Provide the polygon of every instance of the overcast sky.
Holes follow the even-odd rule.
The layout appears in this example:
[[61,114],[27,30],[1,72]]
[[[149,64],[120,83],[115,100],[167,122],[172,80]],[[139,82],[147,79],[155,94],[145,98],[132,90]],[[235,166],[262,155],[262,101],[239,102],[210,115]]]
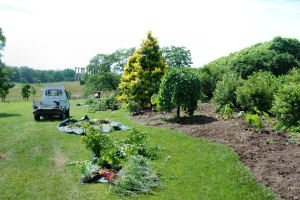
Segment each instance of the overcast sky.
[[161,46],[184,46],[192,52],[193,67],[199,67],[215,59],[259,42],[269,41],[276,36],[290,37],[300,39],[300,0],[183,0],[179,1],[173,0],[78,0],[0,0],[0,25],[7,40],[2,59],[7,65],[16,66],[27,66],[37,69],[60,69],[86,66],[91,58],[98,53],[110,53],[119,48],[139,47],[148,30],[152,30],[153,36],[158,37]]

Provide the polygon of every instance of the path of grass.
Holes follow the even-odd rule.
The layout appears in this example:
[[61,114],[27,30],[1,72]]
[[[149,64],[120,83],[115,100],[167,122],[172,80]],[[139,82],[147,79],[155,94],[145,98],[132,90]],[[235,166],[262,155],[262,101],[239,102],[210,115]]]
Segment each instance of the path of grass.
[[[108,184],[93,184],[83,185],[79,184],[80,175],[77,168],[66,166],[66,161],[87,160],[90,154],[80,142],[80,136],[61,133],[55,128],[60,121],[47,121],[35,122],[33,119],[31,102],[11,102],[9,103],[0,103],[0,199],[117,199],[122,198],[108,194]],[[126,199],[256,199],[275,199],[274,194],[268,189],[256,183],[250,173],[238,159],[237,155],[228,147],[194,138],[166,129],[143,126],[129,120],[127,111],[113,111],[88,114],[90,118],[107,118],[121,122],[132,127],[148,132],[149,142],[164,148],[163,157],[154,162],[158,164],[164,163],[165,156],[170,156],[171,160],[161,169],[161,175],[167,179],[160,181],[167,187],[157,191],[158,195],[143,195],[136,197],[126,197]],[[75,101],[71,101],[71,115],[77,120],[87,113],[87,107],[75,107]],[[112,133],[117,137],[128,134],[128,131]]]

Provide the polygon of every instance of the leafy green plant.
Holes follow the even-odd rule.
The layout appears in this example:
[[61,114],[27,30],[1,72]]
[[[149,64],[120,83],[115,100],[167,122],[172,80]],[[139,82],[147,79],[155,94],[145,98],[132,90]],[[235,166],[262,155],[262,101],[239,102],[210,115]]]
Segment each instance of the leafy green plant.
[[94,98],[89,98],[85,100],[84,103],[85,104],[87,105],[91,105],[96,101],[98,100]]
[[130,113],[135,114],[139,114],[141,112],[142,108],[139,103],[136,102],[132,100],[130,100],[126,107],[127,107]]
[[152,106],[156,106],[157,108],[159,101],[159,95],[157,94],[153,94],[151,98],[151,102]]
[[217,113],[217,118],[219,118],[221,116],[222,119],[226,120],[232,117],[233,113],[232,107],[231,109],[232,104],[227,104],[223,106],[218,110],[220,110],[218,114]]
[[94,156],[99,158],[100,157],[102,156],[102,151],[105,150],[109,149],[113,147],[113,144],[108,135],[104,133],[103,132],[101,128],[97,129],[96,130],[93,126],[89,126],[86,130],[86,135],[84,136],[82,136],[82,141],[85,145],[87,149],[91,151],[94,155]]
[[140,155],[136,155],[129,158],[129,159],[124,165],[120,174],[120,176],[112,186],[111,184],[110,191],[113,193],[119,195],[135,195],[141,193],[152,194],[156,194],[152,189],[159,188],[163,188],[163,186],[157,182],[159,179],[158,175],[152,170],[150,163],[147,159]]
[[286,129],[294,129],[295,131],[295,127],[299,127],[300,125],[300,70],[293,70],[284,78],[287,82],[281,86],[277,93],[275,95],[275,99],[273,103],[272,109],[272,113],[276,116],[276,126],[277,128]]
[[258,114],[252,114],[248,113],[246,116],[246,120],[248,121],[250,127],[252,127],[260,132],[262,128],[262,123],[261,119]]
[[247,82],[246,80],[243,86],[237,88],[236,92],[237,98],[237,102],[241,107],[244,110],[255,112],[254,108],[257,107],[258,110],[267,112],[271,109],[272,105],[272,101],[274,100],[274,96],[275,92],[277,92],[279,86],[276,77],[270,72],[258,72],[248,77],[248,78]]
[[132,131],[128,137],[122,140],[118,141],[119,140],[113,141],[109,135],[105,134],[101,129],[96,129],[93,127],[87,125],[86,136],[82,136],[82,142],[87,146],[85,147],[93,153],[93,162],[98,164],[99,166],[103,166],[109,168],[119,169],[122,167],[122,163],[127,160],[128,157],[134,155],[141,155],[150,159],[154,159],[158,157],[160,153],[160,148],[156,146],[149,146],[145,144],[146,137],[146,133],[141,132],[135,129]]
[[89,112],[104,111],[108,110],[109,109],[113,110],[117,110],[119,106],[116,100],[116,96],[115,94],[111,94],[103,97],[99,99],[92,100],[90,99],[86,101],[86,103],[90,103]]
[[137,129],[133,129],[133,130],[127,138],[123,140],[119,143],[119,146],[123,147],[124,150],[125,148],[125,153],[128,155],[141,155],[149,159],[156,159],[160,154],[161,148],[157,146],[150,146],[146,145],[146,133],[144,132],[138,131]]
[[243,81],[237,74],[232,72],[227,72],[229,73],[224,74],[222,78],[222,80],[217,82],[216,88],[213,93],[213,95],[212,102],[216,103],[221,107],[230,104],[232,104],[233,107],[237,107],[236,97],[236,93],[235,93],[237,88],[243,85]]
[[80,172],[85,178],[90,179],[93,172],[94,174],[99,168],[99,166],[94,164],[89,160],[85,160],[87,161],[83,161],[69,162],[66,164],[69,166],[79,166],[80,168]]
[[201,84],[199,79],[195,73],[188,69],[184,68],[174,68],[168,71],[167,71],[163,78],[162,77],[162,82],[159,89],[159,94],[158,92],[159,98],[158,107],[162,110],[169,112],[175,108],[173,107],[177,107],[177,117],[180,117],[180,109],[183,108],[188,115],[192,117],[197,107],[197,103],[201,98],[203,96],[201,90]]

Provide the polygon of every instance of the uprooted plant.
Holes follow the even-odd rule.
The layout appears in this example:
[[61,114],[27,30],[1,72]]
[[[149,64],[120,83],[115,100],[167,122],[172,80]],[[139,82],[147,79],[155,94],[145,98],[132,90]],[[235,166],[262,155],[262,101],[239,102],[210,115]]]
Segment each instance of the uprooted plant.
[[140,193],[154,194],[153,188],[163,188],[163,186],[157,182],[160,179],[156,172],[153,172],[150,162],[144,157],[140,155],[134,155],[136,156],[131,156],[125,164],[121,171],[120,176],[110,188],[111,192],[118,195],[134,195]]
[[[69,163],[69,165],[79,165],[82,176],[81,182],[84,183],[96,182],[101,178],[114,185],[111,188],[111,192],[120,195],[125,195],[141,193],[153,193],[152,188],[161,188],[161,185],[157,184],[158,177],[152,170],[149,164],[150,160],[157,158],[160,154],[161,148],[157,146],[151,146],[146,143],[147,136],[146,132],[142,132],[135,129],[126,137],[122,139],[114,139],[111,135],[103,133],[102,129],[95,129],[92,125],[85,124],[86,131],[86,135],[82,137],[82,141],[85,145],[87,149],[91,151],[93,155],[89,161],[80,162],[80,161]],[[120,175],[116,172],[122,169]]]

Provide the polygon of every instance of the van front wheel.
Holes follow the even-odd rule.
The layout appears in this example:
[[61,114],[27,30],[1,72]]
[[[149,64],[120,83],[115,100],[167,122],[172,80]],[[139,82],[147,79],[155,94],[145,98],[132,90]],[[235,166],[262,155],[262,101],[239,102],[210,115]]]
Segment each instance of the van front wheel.
[[70,110],[68,110],[70,109],[66,110],[66,117],[69,117],[70,115],[69,116]]
[[63,110],[60,115],[61,116],[59,116],[61,120],[64,120],[65,118],[65,110]]

